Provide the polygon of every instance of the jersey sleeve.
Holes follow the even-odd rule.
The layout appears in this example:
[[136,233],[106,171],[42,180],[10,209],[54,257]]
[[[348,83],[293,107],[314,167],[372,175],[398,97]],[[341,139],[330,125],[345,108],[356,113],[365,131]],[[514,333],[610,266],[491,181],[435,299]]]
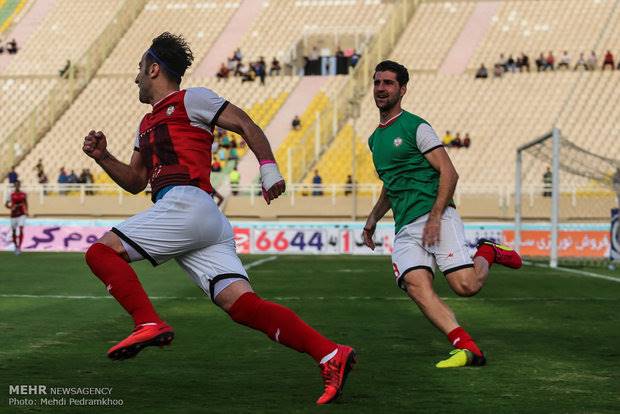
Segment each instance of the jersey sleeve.
[[442,143],[431,126],[428,124],[424,123],[419,125],[416,134],[416,144],[421,153],[425,154],[439,147],[443,147]]
[[185,108],[189,119],[192,124],[196,124],[205,128],[212,128],[216,123],[218,118],[229,102],[211,90],[206,88],[199,87],[197,88],[191,88],[187,89],[184,99]]

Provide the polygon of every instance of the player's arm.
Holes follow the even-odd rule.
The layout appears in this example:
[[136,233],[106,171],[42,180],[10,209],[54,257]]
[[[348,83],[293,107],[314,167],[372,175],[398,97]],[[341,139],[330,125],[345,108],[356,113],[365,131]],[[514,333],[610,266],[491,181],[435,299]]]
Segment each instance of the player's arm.
[[447,153],[443,147],[437,147],[424,155],[433,168],[439,172],[439,181],[436,200],[431,210],[423,232],[423,244],[429,246],[439,242],[441,216],[448,205],[454,194],[457,182],[459,177]]
[[375,246],[373,239],[373,237],[376,227],[377,222],[379,222],[392,206],[386,193],[385,187],[382,187],[381,193],[376,203],[368,217],[362,234],[363,240],[366,246],[373,250],[374,250]]
[[263,189],[263,195],[268,204],[280,195],[285,192],[285,182],[278,169],[270,144],[261,128],[253,122],[253,121],[244,111],[229,102],[221,112],[217,118],[216,125],[227,130],[237,133],[247,142],[248,146],[258,159],[260,163],[261,180]]
[[107,149],[107,143],[105,135],[100,131],[96,132],[91,130],[84,140],[83,147],[83,151],[97,162],[112,179],[115,182],[124,189],[132,194],[136,194],[144,190],[148,182],[148,172],[146,167],[143,162],[141,155],[139,151],[134,151],[129,164],[123,163],[115,158]]

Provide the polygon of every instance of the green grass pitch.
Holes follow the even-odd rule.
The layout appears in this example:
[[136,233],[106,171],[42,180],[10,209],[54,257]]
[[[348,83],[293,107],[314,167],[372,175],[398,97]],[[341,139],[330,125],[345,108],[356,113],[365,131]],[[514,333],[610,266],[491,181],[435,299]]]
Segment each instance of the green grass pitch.
[[[131,361],[113,362],[104,356],[107,349],[130,332],[132,322],[117,303],[107,297],[104,286],[91,275],[80,254],[31,253],[18,256],[0,252],[0,413],[78,413],[119,412],[136,413],[219,412],[288,413],[304,412],[381,413],[411,412],[426,413],[612,413],[620,409],[620,323],[620,283],[530,266],[516,272],[494,265],[486,287],[474,298],[460,298],[451,292],[441,274],[435,278],[435,288],[454,310],[461,324],[471,333],[488,356],[486,367],[440,370],[433,366],[449,352],[451,346],[394,284],[388,257],[312,256],[279,256],[248,271],[259,295],[290,307],[317,329],[337,341],[354,346],[358,352],[358,362],[339,401],[328,408],[313,405],[323,388],[318,369],[312,359],[274,343],[262,334],[237,325],[211,303],[174,262],[154,269],[146,262],[134,265],[161,316],[175,328],[176,338],[171,348],[148,348]],[[111,399],[123,399],[123,407],[9,406],[9,385],[40,384],[50,387],[112,387]],[[603,269],[584,269],[614,277],[618,275]],[[245,264],[266,256],[245,256]],[[28,396],[38,402],[40,396]]]

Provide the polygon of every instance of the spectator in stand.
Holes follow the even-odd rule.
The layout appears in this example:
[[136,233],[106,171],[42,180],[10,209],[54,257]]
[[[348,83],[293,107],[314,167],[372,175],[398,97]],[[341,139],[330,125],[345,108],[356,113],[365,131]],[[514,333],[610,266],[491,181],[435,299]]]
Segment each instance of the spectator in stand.
[[37,172],[38,173],[44,171],[44,168],[42,163],[42,159],[39,159],[36,165],[35,164],[35,169]]
[[513,73],[515,73],[517,69],[517,67],[516,62],[511,54],[507,60],[506,62],[506,66],[507,70]]
[[456,135],[451,144],[451,146],[457,148],[461,148],[462,144],[461,135],[460,137],[460,132],[457,132]]
[[8,178],[9,184],[15,184],[19,179],[18,174],[15,170],[15,166],[13,165],[11,168],[10,172],[8,174]]
[[16,40],[14,38],[9,42],[7,44],[6,51],[10,54],[15,54],[18,52],[18,48]]
[[233,58],[233,59],[239,62],[241,62],[243,58],[242,52],[241,52],[240,48],[238,48],[234,51]]
[[527,71],[529,74],[530,70],[530,61],[529,56],[522,52],[520,59],[520,63],[519,70],[520,72]]
[[[82,184],[86,184],[89,185],[94,183],[94,178],[91,173],[89,169],[83,169],[79,177],[78,178],[78,182]],[[93,195],[93,191],[91,190],[86,190],[86,195]]]
[[0,54],[3,54],[4,53],[4,49],[3,42],[2,38],[0,38]]
[[582,53],[581,51],[579,58],[576,63],[574,68],[575,72],[580,66],[584,66],[583,67],[586,71],[589,70],[588,64],[586,62],[583,51]]
[[466,132],[465,137],[463,140],[462,146],[465,148],[469,148],[471,145],[471,139],[469,133],[467,133]]
[[281,70],[281,66],[280,63],[276,57],[273,57],[271,64],[271,67],[269,73],[270,76],[279,75],[280,75]]
[[547,167],[546,171],[543,175],[543,196],[546,197],[551,197],[552,193],[552,189],[553,175],[549,167]]
[[226,63],[221,63],[221,65],[216,75],[216,78],[217,76],[218,80],[223,79],[228,79],[230,74],[230,69],[224,64]]
[[313,186],[312,195],[315,196],[321,196],[323,195],[322,186],[322,179],[317,170],[314,171],[314,176],[312,180]]
[[499,66],[503,73],[507,71],[507,62],[505,58],[504,54],[500,54],[499,60],[500,61],[496,62],[495,66]]
[[220,140],[219,136],[216,135],[212,143],[211,153],[213,154],[217,154],[218,151],[220,146]]
[[242,79],[242,83],[247,82],[253,82],[255,79],[257,74],[256,71],[255,65],[250,64],[248,69],[244,66],[243,65]]
[[215,189],[213,189],[213,191],[212,196],[214,200],[218,200],[217,201],[216,203],[218,207],[223,203],[224,199],[224,197]]
[[615,173],[612,178],[612,182],[614,191],[616,193],[617,203],[620,207],[620,168],[617,168]]
[[452,144],[453,138],[450,131],[448,129],[442,139],[442,143],[445,147],[449,147]]
[[484,79],[488,78],[488,71],[484,64],[481,64],[480,68],[477,71],[475,77],[477,79]]
[[228,149],[231,147],[231,143],[230,138],[227,133],[228,132],[222,131],[221,130],[220,140],[220,144],[223,148]]
[[226,148],[221,147],[218,152],[218,156],[220,160],[225,161],[228,159],[228,152]]
[[218,158],[219,157],[214,157],[212,164],[211,169],[213,172],[220,172],[222,168],[221,169],[221,164]]
[[357,64],[361,58],[361,54],[355,50],[353,54],[350,59],[350,66],[354,68]]
[[236,165],[233,170],[229,173],[229,179],[231,186],[232,190],[232,194],[235,196],[238,195],[239,191],[237,187],[240,183],[240,180],[241,176],[237,169]]
[[543,71],[545,71],[548,69],[552,70],[550,71],[555,71],[555,58],[551,50],[549,52],[545,60],[545,66],[543,67]]
[[345,185],[344,195],[347,196],[352,193],[353,187],[353,183],[352,176],[348,174],[347,179]]
[[238,148],[238,144],[236,138],[234,137],[230,139],[230,147],[233,148]]
[[261,56],[258,62],[256,62],[255,66],[255,70],[256,74],[259,78],[260,79],[261,85],[265,85],[266,69],[266,63],[264,59],[265,58]]
[[74,170],[71,170],[71,171],[68,177],[68,181],[67,182],[71,184],[79,183],[77,175],[76,175]]
[[570,54],[569,56],[568,51],[564,50],[563,54],[558,65],[558,69],[564,68],[568,70],[569,70],[571,61]]
[[596,70],[597,68],[598,63],[598,59],[595,52],[593,51],[591,51],[591,53],[588,59],[587,63],[590,70]]
[[609,50],[608,49],[605,55],[602,67],[602,71],[604,71],[607,66],[610,66],[612,71],[615,70],[614,57],[611,51]]
[[504,71],[503,66],[498,63],[496,63],[494,67],[494,71],[493,73],[494,77],[499,78],[503,75]]
[[237,67],[237,61],[233,58],[235,57],[231,57],[227,58],[227,67],[229,70],[229,72],[235,72]]
[[229,160],[233,161],[237,161],[239,158],[238,152],[237,148],[231,148],[229,154]]
[[[44,185],[48,184],[49,180],[48,181],[48,177],[42,170],[37,174],[38,182],[39,184]],[[47,190],[44,189],[43,191],[44,195],[47,195]]]
[[66,190],[62,189],[63,186],[69,183],[68,178],[69,180],[69,176],[66,172],[65,168],[61,166],[59,175],[57,181],[59,185],[60,188],[59,193],[61,195],[66,195]]
[[292,121],[291,125],[293,130],[300,130],[301,128],[301,121],[298,115],[295,115],[295,116]]
[[543,71],[546,64],[546,61],[542,52],[541,52],[539,56],[535,61],[537,72],[539,72]]

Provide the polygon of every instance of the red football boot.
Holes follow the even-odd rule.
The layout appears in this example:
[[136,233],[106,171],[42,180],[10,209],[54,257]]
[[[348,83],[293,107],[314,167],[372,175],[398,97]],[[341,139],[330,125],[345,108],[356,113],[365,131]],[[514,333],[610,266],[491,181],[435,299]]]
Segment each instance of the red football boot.
[[507,246],[496,243],[490,240],[484,239],[480,239],[478,243],[478,251],[481,251],[483,249],[492,249],[494,257],[494,262],[505,266],[511,268],[515,269],[519,269],[522,265],[522,260],[519,254],[513,249]]
[[328,404],[336,400],[342,393],[348,374],[351,370],[356,362],[356,354],[353,348],[343,345],[337,345],[337,354],[325,363],[320,365],[325,388],[323,393],[316,402],[318,404]]
[[160,323],[153,323],[143,324],[135,328],[129,336],[113,347],[109,349],[107,353],[108,357],[114,360],[121,360],[134,357],[144,348],[148,346],[162,346],[169,345],[172,341],[174,337],[173,328],[163,322]]

